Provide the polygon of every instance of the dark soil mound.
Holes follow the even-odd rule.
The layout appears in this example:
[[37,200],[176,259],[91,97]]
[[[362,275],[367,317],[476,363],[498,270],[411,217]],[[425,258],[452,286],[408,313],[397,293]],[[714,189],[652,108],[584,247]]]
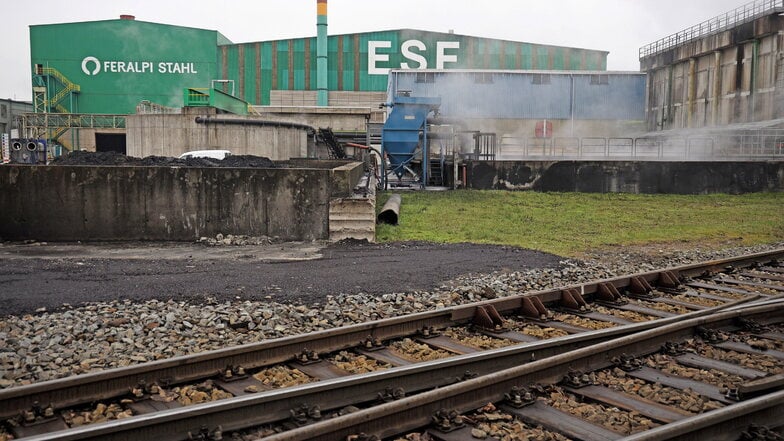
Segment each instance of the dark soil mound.
[[114,152],[97,152],[75,151],[63,156],[59,157],[52,161],[51,165],[88,165],[111,166],[135,166],[178,167],[214,167],[237,168],[274,168],[279,167],[267,157],[248,155],[234,155],[221,160],[206,158],[192,158],[182,159],[160,156],[149,156],[141,159]]
[[233,155],[227,157],[220,161],[218,161],[218,166],[223,167],[233,167],[238,168],[242,167],[265,168],[277,168],[276,164],[268,158],[264,157],[249,155]]
[[53,165],[133,165],[131,163],[138,158],[131,157],[115,152],[97,152],[75,151],[66,155],[55,158],[51,163]]

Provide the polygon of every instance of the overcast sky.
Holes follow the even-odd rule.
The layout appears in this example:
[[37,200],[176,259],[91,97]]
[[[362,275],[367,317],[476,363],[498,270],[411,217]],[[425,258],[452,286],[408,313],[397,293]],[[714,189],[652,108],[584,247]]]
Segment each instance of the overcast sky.
[[[406,28],[445,32],[451,29],[458,34],[609,51],[608,70],[639,70],[638,50],[641,46],[741,6],[747,2],[734,0],[387,0],[329,0],[329,34],[337,34]],[[135,15],[138,20],[217,30],[236,43],[316,35],[316,0],[235,0],[219,1],[189,0],[37,0],[30,2],[18,0],[4,0],[1,25],[4,44],[0,47],[0,98],[31,100],[29,25],[115,19],[121,14]]]

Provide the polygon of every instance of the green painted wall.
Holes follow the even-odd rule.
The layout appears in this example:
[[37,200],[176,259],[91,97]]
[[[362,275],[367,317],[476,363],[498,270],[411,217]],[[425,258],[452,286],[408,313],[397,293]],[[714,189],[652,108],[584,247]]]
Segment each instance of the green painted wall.
[[[328,88],[334,91],[386,91],[387,83],[386,70],[403,67],[418,68],[477,69],[592,70],[606,70],[607,52],[601,51],[480,38],[469,36],[404,29],[354,34],[328,36]],[[244,87],[239,91],[240,97],[251,103],[265,105],[270,103],[270,90],[316,90],[316,37],[229,45],[218,51],[218,64],[229,79],[239,83],[239,71],[245,72]],[[259,72],[261,77],[248,77],[248,72]],[[439,42],[445,48],[439,49]],[[238,57],[240,51],[244,56]]]
[[[253,104],[270,104],[270,90],[316,90],[316,37],[234,44],[215,31],[128,20],[108,20],[104,21],[30,26],[32,86],[40,85],[47,76],[35,76],[35,64],[54,68],[82,90],[73,106],[66,97],[60,104],[67,111],[85,113],[133,113],[137,104],[143,100],[174,107],[182,106],[182,90],[189,87],[209,87],[212,79],[233,80],[236,96]],[[405,29],[328,36],[328,88],[333,91],[387,91],[387,70],[408,66],[412,68],[486,69],[587,70],[606,70],[607,52],[491,39],[452,34]],[[50,97],[55,96],[63,84],[49,76]],[[231,88],[226,85],[220,88],[229,93]]]
[[[144,99],[161,105],[178,107],[182,106],[183,89],[187,87],[209,87],[211,79],[219,78],[216,61],[218,41],[227,41],[219,32],[129,20],[108,20],[92,22],[30,26],[31,68],[34,86],[43,79],[35,76],[35,64],[56,69],[70,82],[79,85],[81,90],[73,110],[67,97],[61,104],[69,111],[83,113],[134,113],[136,105]],[[54,97],[62,85],[60,81],[49,77],[50,97]]]

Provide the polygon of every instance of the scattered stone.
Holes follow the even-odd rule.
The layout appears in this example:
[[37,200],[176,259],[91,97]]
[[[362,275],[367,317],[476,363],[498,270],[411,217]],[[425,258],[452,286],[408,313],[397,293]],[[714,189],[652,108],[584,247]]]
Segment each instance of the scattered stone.
[[[4,317],[0,322],[0,389],[239,345],[279,337],[316,331],[468,303],[494,297],[501,297],[646,271],[661,267],[668,267],[781,248],[783,243],[717,250],[678,250],[661,253],[629,248],[587,254],[580,259],[564,259],[558,268],[546,268],[459,277],[431,291],[390,292],[380,295],[333,293],[321,304],[276,303],[271,295],[260,301],[247,301],[239,297],[233,301],[217,302],[214,298],[194,299],[190,302],[153,300],[136,303],[125,300],[64,307],[55,311],[40,309],[34,314]],[[509,319],[510,329],[540,338],[550,338],[565,335],[564,331]],[[778,365],[766,366],[771,360],[748,357],[737,362],[771,372],[780,372]],[[628,311],[621,311],[628,320],[641,321],[653,318]],[[479,339],[468,345],[483,345],[498,339]],[[617,312],[595,305],[592,310],[603,313]],[[251,239],[232,234],[231,243]],[[769,340],[755,339],[754,345],[771,345]],[[209,240],[222,241],[230,237],[221,234]],[[703,404],[696,401],[693,406],[705,411]],[[441,358],[436,354],[424,353],[420,356]],[[359,361],[360,369],[372,367]],[[278,384],[282,379],[267,382]],[[277,292],[286,287],[276,287]]]
[[258,236],[234,235],[230,234],[225,236],[219,232],[214,238],[206,237],[201,237],[197,242],[209,246],[236,246],[259,245],[268,245],[273,243],[273,239],[266,236]]

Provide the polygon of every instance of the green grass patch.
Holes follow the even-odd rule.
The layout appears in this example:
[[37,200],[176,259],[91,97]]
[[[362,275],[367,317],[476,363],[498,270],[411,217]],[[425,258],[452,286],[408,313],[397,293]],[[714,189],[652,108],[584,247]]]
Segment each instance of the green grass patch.
[[[465,242],[510,245],[534,249],[566,256],[573,256],[589,250],[610,246],[682,241],[711,242],[733,241],[743,244],[767,243],[784,240],[784,193],[758,193],[742,195],[664,195],[553,193],[461,190],[440,192],[403,192],[399,226],[379,225],[376,231],[378,242],[420,240],[447,243]],[[380,193],[378,199],[379,210],[391,193]]]

